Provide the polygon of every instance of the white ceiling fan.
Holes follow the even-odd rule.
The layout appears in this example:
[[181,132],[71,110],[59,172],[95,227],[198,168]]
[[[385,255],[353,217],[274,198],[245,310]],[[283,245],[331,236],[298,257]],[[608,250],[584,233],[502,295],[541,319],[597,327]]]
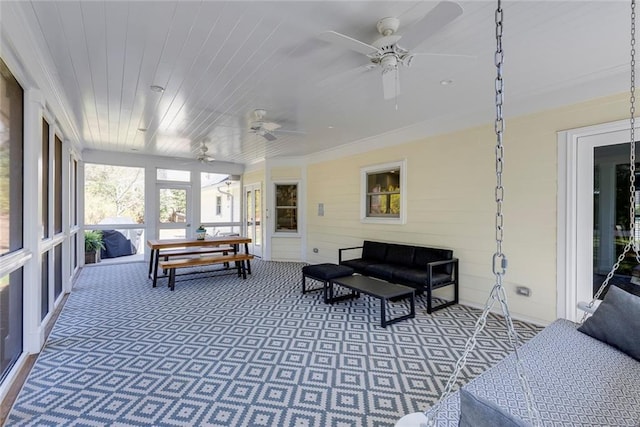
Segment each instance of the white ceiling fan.
[[211,141],[210,140],[209,138],[205,138],[201,143],[198,149],[198,152],[196,156],[196,160],[202,163],[206,163],[211,162],[215,160],[214,157],[211,156],[207,154],[208,150],[206,143]]
[[368,64],[345,72],[335,77],[340,78],[356,74],[362,71],[380,68],[382,72],[382,78],[384,99],[393,99],[400,93],[399,82],[399,69],[401,65],[409,67],[415,55],[472,57],[467,55],[420,53],[411,52],[411,50],[461,15],[463,11],[462,7],[455,2],[447,1],[442,1],[421,19],[401,34],[396,34],[400,24],[399,18],[391,17],[382,18],[377,23],[377,29],[382,37],[369,44],[335,31],[326,31],[318,35],[320,39],[349,49],[364,55],[370,60]]
[[264,119],[267,113],[265,109],[257,109],[253,111],[254,116],[254,120],[250,124],[249,128],[249,132],[250,132],[263,137],[268,141],[273,141],[278,138],[272,133],[282,127],[278,123],[272,122],[266,122]]

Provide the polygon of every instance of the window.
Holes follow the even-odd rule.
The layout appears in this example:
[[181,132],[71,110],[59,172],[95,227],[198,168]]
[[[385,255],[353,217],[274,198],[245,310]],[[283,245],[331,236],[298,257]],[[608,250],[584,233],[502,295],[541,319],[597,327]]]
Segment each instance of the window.
[[49,311],[49,251],[41,255],[41,320],[45,318]]
[[56,300],[62,292],[63,285],[62,268],[63,264],[62,251],[62,244],[58,244],[53,250],[54,254],[54,297]]
[[62,215],[62,142],[56,134],[54,141],[55,141],[54,152],[54,232],[59,233],[63,232]]
[[23,296],[23,268],[19,268],[8,275],[0,278],[0,342],[3,342],[0,346],[0,379],[4,379],[9,370],[17,360],[22,352],[23,344],[22,338],[23,334],[23,318],[22,314]]
[[298,193],[298,184],[275,184],[276,202],[275,232],[297,233],[298,229],[298,207],[297,203]]
[[72,206],[71,219],[71,225],[76,226],[78,225],[78,214],[77,216],[78,208],[78,161],[72,158],[71,163],[70,195],[72,199],[71,206]]
[[191,178],[190,171],[176,170],[161,169],[157,169],[157,174],[156,179],[159,181],[165,181],[186,182],[190,182]]
[[124,167],[107,165],[85,164],[85,224],[140,224],[144,222],[144,168]]
[[42,209],[42,231],[41,238],[45,239],[49,237],[49,157],[49,123],[43,118],[42,129],[42,133],[41,164],[42,168],[41,187]]
[[406,210],[404,206],[406,198],[404,194],[405,190],[406,162],[403,161],[367,167],[361,170],[362,188],[363,197],[361,213],[362,222],[393,223],[401,224],[405,223],[405,214]]
[[21,249],[23,245],[23,116],[23,91],[2,60],[0,60],[0,256]]
[[23,90],[4,62],[0,58],[0,266],[2,270],[0,278],[0,380],[1,382],[23,352],[23,267],[12,262],[3,263],[3,256],[23,249],[23,184],[24,176],[23,169],[24,157],[23,120],[24,116],[23,103]]
[[238,234],[240,231],[241,221],[241,215],[242,193],[240,177],[236,175],[223,174],[210,172],[202,172],[200,176],[200,224],[204,225],[209,236],[218,236],[227,234]]

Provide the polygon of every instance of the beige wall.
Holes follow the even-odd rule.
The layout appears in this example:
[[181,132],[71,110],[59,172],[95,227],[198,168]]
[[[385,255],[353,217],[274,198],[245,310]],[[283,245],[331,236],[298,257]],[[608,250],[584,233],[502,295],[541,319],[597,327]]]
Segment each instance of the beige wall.
[[[307,165],[307,262],[337,262],[339,247],[358,246],[364,238],[453,249],[460,262],[461,299],[472,304],[483,305],[494,282],[491,270],[491,258],[495,248],[494,220],[495,216],[495,137],[492,124],[324,162]],[[557,131],[623,119],[628,115],[627,94],[621,94],[571,106],[507,120],[505,139],[504,204],[505,223],[504,250],[510,262],[505,282],[512,314],[546,324],[556,318],[556,235]],[[360,167],[407,158],[407,223],[403,225],[362,224],[359,220],[360,200]],[[514,289],[518,284],[533,289],[529,298],[516,295]],[[317,216],[317,203],[324,203],[324,217]],[[311,251],[314,247],[320,251],[316,254]]]
[[257,169],[259,170],[254,170],[247,172],[243,173],[243,185],[246,185],[259,183],[264,186],[265,176],[265,169]]

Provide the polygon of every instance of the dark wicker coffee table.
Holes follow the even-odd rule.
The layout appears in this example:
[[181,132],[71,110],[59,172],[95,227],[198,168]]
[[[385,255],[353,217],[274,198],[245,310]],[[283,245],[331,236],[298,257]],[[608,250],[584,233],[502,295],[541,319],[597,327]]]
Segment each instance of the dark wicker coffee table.
[[[347,298],[358,298],[360,292],[379,299],[380,303],[381,326],[385,327],[390,324],[403,320],[415,317],[415,289],[411,287],[387,282],[366,276],[358,275],[349,276],[332,279],[329,284],[329,294],[327,300],[328,304],[343,300]],[[410,298],[410,313],[402,316],[386,320],[386,309],[387,301],[393,298]],[[339,285],[352,290],[351,294],[338,297],[333,297],[333,285]]]

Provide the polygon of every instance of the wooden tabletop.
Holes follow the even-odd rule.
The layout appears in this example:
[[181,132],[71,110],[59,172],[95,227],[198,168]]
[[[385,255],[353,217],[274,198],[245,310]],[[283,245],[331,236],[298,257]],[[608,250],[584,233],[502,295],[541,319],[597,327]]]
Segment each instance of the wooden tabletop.
[[229,245],[250,243],[251,239],[247,237],[237,236],[224,236],[218,237],[208,237],[203,240],[199,240],[195,238],[177,239],[151,239],[147,240],[147,244],[152,250],[172,248],[182,247],[205,246]]

